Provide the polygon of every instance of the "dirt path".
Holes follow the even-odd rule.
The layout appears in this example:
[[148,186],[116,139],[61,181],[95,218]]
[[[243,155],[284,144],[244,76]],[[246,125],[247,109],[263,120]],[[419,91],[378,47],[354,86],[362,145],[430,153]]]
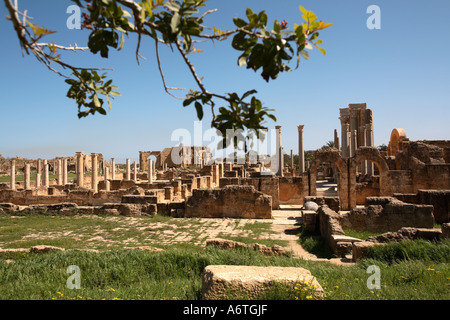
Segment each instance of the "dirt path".
[[279,239],[288,241],[288,245],[287,249],[292,251],[294,256],[305,260],[318,261],[324,261],[339,265],[349,266],[354,264],[351,259],[334,258],[330,259],[320,258],[308,252],[297,242],[301,221],[301,215],[300,206],[281,206],[281,210],[273,210],[273,215],[274,219],[272,223],[272,230],[280,234]]

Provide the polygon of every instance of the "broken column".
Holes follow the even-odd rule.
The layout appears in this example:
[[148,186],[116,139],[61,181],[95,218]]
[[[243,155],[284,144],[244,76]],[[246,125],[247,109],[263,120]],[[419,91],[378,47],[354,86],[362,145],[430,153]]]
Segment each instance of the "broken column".
[[67,166],[68,162],[67,158],[65,158],[62,160],[63,164],[63,185],[67,185],[68,181],[68,175]]
[[357,148],[357,132],[356,130],[352,130],[351,133],[350,154],[349,156],[351,157],[355,156],[355,155]]
[[77,186],[80,187],[84,187],[84,162],[83,155],[81,152],[77,152],[76,155],[76,164],[77,182]]
[[[374,145],[373,125],[371,122],[370,124],[366,124],[366,142],[367,146],[373,147]],[[374,174],[374,163],[370,161],[368,161],[367,168],[367,173],[369,176],[373,176]]]
[[130,160],[128,157],[126,160],[126,180],[131,180],[131,169]]
[[30,171],[30,164],[28,163],[26,163],[24,169],[24,189],[27,190],[31,189]]
[[91,156],[92,161],[91,176],[91,188],[96,194],[98,191],[98,156],[96,153],[92,153]]
[[112,180],[115,180],[115,158],[111,158],[111,174],[112,176],[111,175]]
[[105,166],[104,176],[105,184],[105,191],[110,191],[110,187],[109,174],[109,167]]
[[58,159],[57,161],[58,165],[58,173],[57,184],[59,185],[63,185],[63,168],[62,159]]
[[304,125],[300,125],[296,127],[298,127],[298,131],[299,155],[299,176],[301,176],[305,171],[305,167],[304,148],[304,141],[303,137],[304,129]]
[[148,181],[150,184],[153,183],[153,161],[152,159],[148,159]]
[[133,180],[136,184],[137,182],[137,165],[135,160],[133,163],[133,171],[134,169],[133,176]]
[[39,188],[41,185],[42,173],[42,160],[38,158],[36,168],[37,168],[36,179],[36,188]]
[[277,175],[281,177],[283,176],[284,160],[282,144],[281,133],[281,126],[276,126],[276,153],[276,157],[278,171],[277,169]]
[[43,186],[47,188],[49,187],[49,167],[48,162],[47,160],[43,160]]
[[334,133],[334,148],[338,149],[339,151],[340,147],[340,144],[337,130],[335,128]]
[[15,160],[11,160],[10,178],[10,188],[13,190],[17,189],[16,188],[15,182],[16,168],[16,162]]

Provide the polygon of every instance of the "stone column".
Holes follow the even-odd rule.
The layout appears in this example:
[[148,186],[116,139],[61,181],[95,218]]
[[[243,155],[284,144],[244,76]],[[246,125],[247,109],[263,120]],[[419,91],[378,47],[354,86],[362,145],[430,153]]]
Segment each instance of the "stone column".
[[47,160],[43,160],[43,186],[47,188],[49,187],[49,165]]
[[282,143],[281,132],[281,126],[276,126],[276,133],[277,139],[276,144],[278,167],[277,175],[281,177],[283,176],[284,163],[284,159]]
[[63,185],[63,168],[62,159],[58,159],[57,161],[58,165],[58,175],[57,184],[59,185]]
[[10,177],[10,186],[11,190],[15,190],[16,188],[15,182],[16,168],[16,162],[15,160],[11,160]]
[[298,128],[298,139],[299,151],[298,149],[299,155],[299,176],[303,176],[302,175],[305,171],[305,166],[304,147],[304,140],[303,136],[304,130],[304,125],[299,125]]
[[[366,135],[366,128],[364,125],[361,129],[362,133],[361,136],[362,140],[361,142],[362,146],[367,146]],[[369,161],[365,160],[361,163],[361,171],[362,175],[367,175],[367,170],[368,162]]]
[[24,189],[27,190],[31,189],[30,171],[30,164],[28,163],[26,163],[24,169]]
[[137,165],[135,160],[133,163],[133,170],[134,168],[133,176],[133,180],[136,184],[137,182]]
[[106,181],[109,180],[109,167],[105,166],[104,176],[104,180]]
[[68,181],[68,172],[67,168],[68,162],[67,158],[65,158],[62,160],[63,164],[63,185],[67,185]]
[[131,169],[130,160],[128,157],[126,160],[126,180],[131,180]]
[[111,158],[111,170],[112,180],[115,180],[115,158]]
[[334,133],[334,147],[339,150],[340,150],[340,146],[338,134],[337,130],[335,128]]
[[91,189],[95,192],[93,193],[98,193],[98,156],[96,153],[92,153],[91,156],[92,161],[91,176]]
[[[349,158],[351,153],[351,133],[349,129],[350,127],[348,123],[344,125],[345,139],[345,144],[343,142],[344,155],[345,153],[345,158]],[[344,146],[345,145],[345,149]]]
[[83,156],[81,152],[77,152],[76,154],[76,158],[77,184],[78,187],[84,187],[84,161]]
[[153,161],[152,159],[148,159],[148,181],[151,185],[153,182]]
[[355,155],[357,148],[357,130],[353,130],[352,132],[351,130],[351,141],[350,146],[351,148],[350,153],[350,157],[353,157]]
[[36,177],[36,184],[35,182],[36,188],[39,188],[41,186],[42,174],[42,160],[38,158],[36,166],[37,170]]
[[292,148],[291,150],[291,154],[290,152],[291,160],[290,158],[291,166],[290,164],[292,172],[293,174],[294,169],[294,156]]
[[[373,124],[366,124],[366,145],[371,147],[375,146],[374,145]],[[370,161],[368,161],[367,168],[367,173],[369,176],[373,176],[374,174],[374,163]]]

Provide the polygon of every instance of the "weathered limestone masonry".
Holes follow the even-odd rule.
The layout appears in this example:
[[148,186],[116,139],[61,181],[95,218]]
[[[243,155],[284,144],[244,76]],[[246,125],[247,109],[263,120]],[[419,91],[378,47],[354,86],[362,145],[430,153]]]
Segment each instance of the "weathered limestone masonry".
[[450,221],[450,190],[418,190],[417,194],[394,194],[394,197],[404,202],[409,203],[427,205],[432,205],[434,209],[433,214],[436,222],[441,223],[445,223]]
[[324,295],[324,291],[320,284],[310,271],[302,268],[288,267],[266,267],[244,266],[218,265],[210,265],[205,268],[202,278],[202,299],[207,300],[219,300],[231,297],[238,299],[255,299],[267,289],[278,284],[283,284],[292,287],[298,284],[309,284],[308,286],[312,291],[313,299],[323,299]]
[[217,218],[222,217],[235,218],[268,219],[272,218],[272,198],[256,190],[251,186],[228,186],[220,189],[199,189],[193,190],[193,195],[186,200],[185,217],[212,217]]
[[373,198],[367,197],[365,208],[354,208],[348,213],[340,214],[340,224],[354,230],[378,232],[396,231],[403,227],[434,228],[433,205],[418,205],[405,203],[392,197],[380,198]]

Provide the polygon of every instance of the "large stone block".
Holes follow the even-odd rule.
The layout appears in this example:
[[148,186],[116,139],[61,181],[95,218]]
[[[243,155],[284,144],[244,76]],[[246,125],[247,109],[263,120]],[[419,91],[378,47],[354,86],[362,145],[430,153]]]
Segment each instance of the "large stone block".
[[250,299],[255,298],[269,288],[277,284],[285,284],[294,286],[298,283],[305,283],[311,288],[312,296],[317,299],[322,299],[324,293],[322,287],[308,269],[289,267],[266,267],[244,266],[216,265],[211,265],[206,267],[203,273],[202,284],[202,298],[208,300],[215,300],[244,297]]
[[229,186],[219,189],[194,189],[191,197],[186,200],[185,217],[211,217],[215,218],[222,217],[236,218],[267,219],[272,218],[272,198],[256,190],[251,186]]

